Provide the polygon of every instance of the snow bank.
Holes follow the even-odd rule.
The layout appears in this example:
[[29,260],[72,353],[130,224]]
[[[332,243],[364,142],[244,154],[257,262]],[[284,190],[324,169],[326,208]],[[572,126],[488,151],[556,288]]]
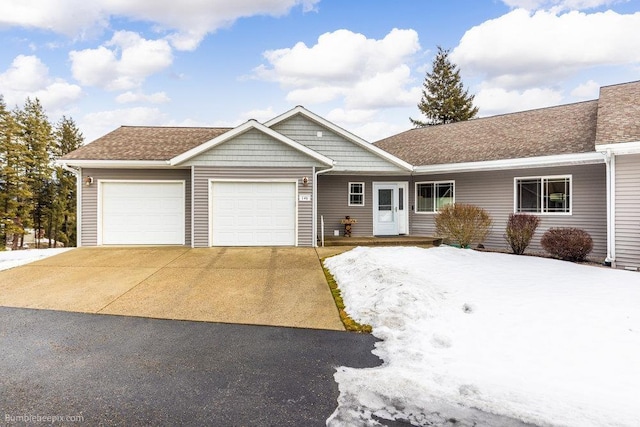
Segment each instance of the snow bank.
[[358,321],[372,325],[374,335],[382,339],[373,352],[385,362],[380,367],[365,369],[339,368],[335,375],[340,391],[337,410],[328,421],[328,425],[377,425],[370,415],[388,419],[402,419],[418,425],[444,424],[452,417],[460,424],[512,425],[515,420],[538,425],[569,426],[640,426],[640,281],[640,274],[546,259],[441,247],[430,249],[408,248],[361,248],[327,259],[325,263],[338,282],[349,314]]
[[35,249],[11,251],[4,251],[0,252],[0,271],[26,264],[71,250],[72,248],[52,248],[50,249]]

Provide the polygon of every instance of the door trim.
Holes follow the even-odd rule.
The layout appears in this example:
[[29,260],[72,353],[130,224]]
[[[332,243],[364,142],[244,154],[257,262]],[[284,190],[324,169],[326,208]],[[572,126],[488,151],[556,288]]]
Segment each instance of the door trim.
[[[402,216],[402,218],[405,224],[406,232],[401,234],[409,235],[409,212],[408,205],[409,196],[408,192],[409,188],[409,181],[373,181],[371,185],[372,191],[372,235],[383,235],[378,233],[377,234],[376,225],[377,197],[376,191],[379,186],[390,185],[396,186],[394,202],[394,210],[399,208],[398,203],[399,188],[403,188],[404,198],[403,196],[404,210]],[[397,235],[400,235],[400,223],[399,219],[400,211],[396,210],[397,218],[396,222],[397,226]]]

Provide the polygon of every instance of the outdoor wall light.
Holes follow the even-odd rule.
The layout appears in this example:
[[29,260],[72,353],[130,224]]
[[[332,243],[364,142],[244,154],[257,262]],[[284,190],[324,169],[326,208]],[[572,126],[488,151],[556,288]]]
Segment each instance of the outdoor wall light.
[[309,180],[310,179],[306,176],[302,178],[302,182],[304,187],[308,186]]
[[84,181],[86,186],[91,186],[89,185],[93,184],[94,178],[90,176],[89,176],[84,179]]

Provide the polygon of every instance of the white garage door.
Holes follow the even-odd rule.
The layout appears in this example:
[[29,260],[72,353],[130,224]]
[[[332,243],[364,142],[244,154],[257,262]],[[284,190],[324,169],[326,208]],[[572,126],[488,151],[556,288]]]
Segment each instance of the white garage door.
[[102,182],[101,187],[101,223],[102,235],[101,243],[105,245],[131,245],[144,244],[148,245],[175,244],[181,245],[185,243],[185,207],[184,182]]
[[212,187],[212,245],[217,246],[290,246],[295,245],[296,194],[296,184],[284,182],[213,182]]

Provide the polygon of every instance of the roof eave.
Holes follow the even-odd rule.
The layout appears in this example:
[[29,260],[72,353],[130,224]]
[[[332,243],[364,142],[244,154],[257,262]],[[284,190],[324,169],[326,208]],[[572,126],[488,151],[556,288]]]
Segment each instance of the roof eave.
[[54,162],[60,166],[66,165],[67,166],[83,167],[88,168],[165,168],[170,167],[168,161],[164,160],[100,160],[78,159],[59,159]]
[[547,167],[595,164],[604,163],[605,159],[602,153],[596,152],[586,152],[584,153],[565,154],[524,158],[505,159],[485,161],[442,164],[421,166],[416,166],[414,170],[415,174],[432,173],[463,172],[490,171],[498,170],[519,169]]
[[601,152],[610,152],[617,155],[634,154],[640,154],[640,141],[636,141],[632,142],[626,142],[606,144],[602,144],[596,145],[596,151]]
[[371,143],[342,128],[301,106],[296,107],[264,123],[264,125],[270,128],[275,125],[297,114],[301,114],[306,117],[326,127],[335,133],[388,161],[404,170],[409,171],[413,171],[413,165],[383,150]]

